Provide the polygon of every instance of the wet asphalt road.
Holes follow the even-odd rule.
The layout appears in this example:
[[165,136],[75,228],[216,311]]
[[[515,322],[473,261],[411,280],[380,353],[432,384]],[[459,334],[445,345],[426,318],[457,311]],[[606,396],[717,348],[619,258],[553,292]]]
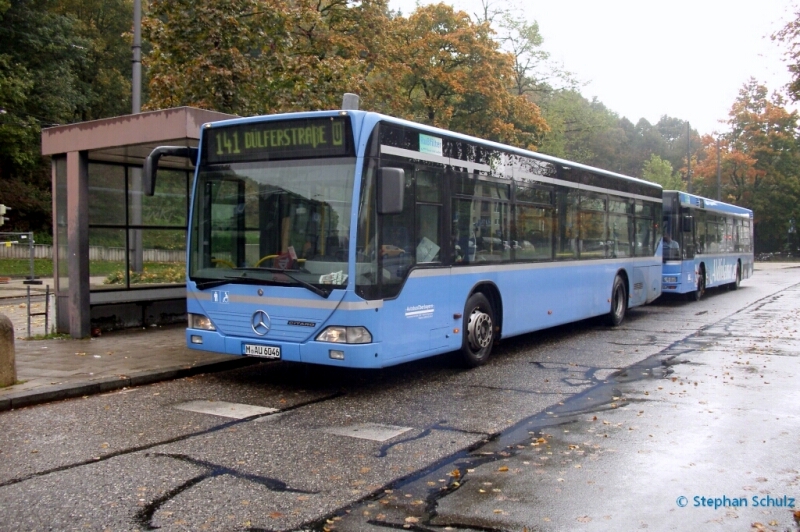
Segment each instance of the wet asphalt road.
[[[763,267],[737,291],[712,291],[699,304],[670,299],[630,311],[624,326],[611,330],[595,320],[506,340],[495,351],[490,365],[464,372],[442,357],[376,372],[336,370],[275,363],[0,413],[0,521],[2,530],[442,530],[759,530],[797,530],[789,499],[800,500],[800,393],[796,384],[800,369],[800,270]],[[190,401],[210,401],[265,407],[273,410],[241,419],[178,409]],[[372,428],[397,431],[383,441],[362,437]],[[728,498],[728,507],[698,506],[696,502]]]

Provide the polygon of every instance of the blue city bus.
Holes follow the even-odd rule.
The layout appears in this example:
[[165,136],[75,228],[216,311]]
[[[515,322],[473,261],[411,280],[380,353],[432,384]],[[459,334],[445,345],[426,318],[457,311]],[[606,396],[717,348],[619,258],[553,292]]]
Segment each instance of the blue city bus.
[[454,351],[467,367],[482,365],[499,339],[605,314],[612,326],[621,323],[628,308],[651,302],[661,294],[662,187],[645,181],[449,131],[360,110],[335,110],[233,119],[203,125],[198,148],[159,147],[152,152],[145,166],[146,193],[152,193],[159,157],[189,157],[196,165],[187,246],[187,343],[190,348],[278,360],[360,368],[378,368]]
[[735,290],[743,279],[749,278],[753,272],[754,263],[753,240],[753,212],[748,209],[679,191],[663,191],[663,293],[685,294],[691,299],[700,300],[707,288],[725,286]]

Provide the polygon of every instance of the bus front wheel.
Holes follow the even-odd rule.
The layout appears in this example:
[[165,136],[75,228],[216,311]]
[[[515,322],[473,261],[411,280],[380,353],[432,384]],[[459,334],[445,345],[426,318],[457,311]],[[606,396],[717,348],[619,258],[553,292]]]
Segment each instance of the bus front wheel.
[[484,294],[479,292],[471,295],[467,301],[463,319],[463,337],[461,351],[461,359],[465,366],[472,368],[485,364],[488,359],[492,349],[495,337],[495,325],[493,308]]
[[609,325],[614,326],[618,326],[623,322],[627,309],[627,291],[623,280],[619,275],[615,277],[615,279],[612,290],[611,299],[611,306],[607,320]]

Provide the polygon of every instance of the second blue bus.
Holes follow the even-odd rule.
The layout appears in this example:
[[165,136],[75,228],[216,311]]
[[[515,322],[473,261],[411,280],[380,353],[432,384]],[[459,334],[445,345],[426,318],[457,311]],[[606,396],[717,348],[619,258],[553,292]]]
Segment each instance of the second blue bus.
[[690,299],[700,300],[707,288],[725,286],[738,290],[741,280],[749,278],[753,272],[754,263],[753,242],[753,212],[749,209],[678,191],[663,191],[663,228],[664,232],[662,293],[686,294]]

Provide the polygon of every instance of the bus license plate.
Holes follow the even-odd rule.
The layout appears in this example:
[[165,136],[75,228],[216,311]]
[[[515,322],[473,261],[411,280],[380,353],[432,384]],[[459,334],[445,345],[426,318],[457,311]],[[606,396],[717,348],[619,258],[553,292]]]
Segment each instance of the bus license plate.
[[249,344],[244,344],[244,354],[248,356],[253,356],[272,359],[281,359],[281,347]]

